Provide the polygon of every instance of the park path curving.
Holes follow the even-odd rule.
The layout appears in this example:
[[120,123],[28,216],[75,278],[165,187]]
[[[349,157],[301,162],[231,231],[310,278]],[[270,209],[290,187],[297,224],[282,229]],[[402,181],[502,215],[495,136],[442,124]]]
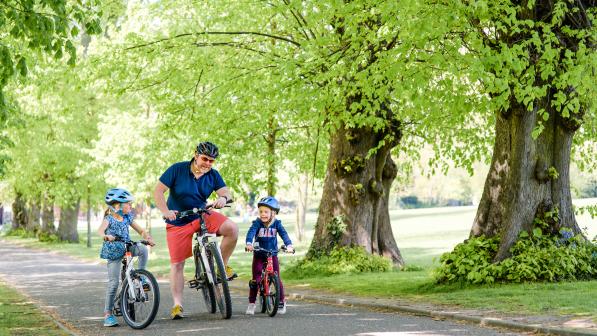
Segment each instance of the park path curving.
[[[421,310],[398,309],[378,300],[369,300],[319,293],[287,289],[291,297],[287,314],[270,318],[261,314],[250,316],[244,315],[247,291],[243,283],[233,281],[233,317],[229,320],[221,320],[218,315],[206,314],[195,290],[185,288],[185,313],[187,317],[181,320],[173,321],[168,318],[169,310],[172,301],[167,282],[160,279],[161,306],[155,321],[147,328],[141,331],[132,330],[120,319],[121,326],[114,328],[102,327],[102,315],[106,278],[105,265],[99,262],[91,263],[56,253],[26,248],[5,240],[0,240],[0,278],[26,295],[51,315],[73,335],[241,335],[245,336],[256,335],[357,335],[361,336],[456,335],[511,335],[532,334],[521,329],[512,331],[500,328],[490,328],[458,321],[448,316],[434,315],[430,317],[418,316],[434,310],[414,307]],[[590,335],[592,331],[587,329],[585,335]]]

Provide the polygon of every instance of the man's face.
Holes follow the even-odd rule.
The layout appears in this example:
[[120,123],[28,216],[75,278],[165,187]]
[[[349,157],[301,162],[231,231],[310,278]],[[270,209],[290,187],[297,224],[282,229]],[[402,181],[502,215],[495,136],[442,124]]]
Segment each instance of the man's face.
[[195,164],[198,169],[201,173],[207,173],[212,167],[215,161],[215,159],[203,154],[200,154],[196,153],[195,156]]

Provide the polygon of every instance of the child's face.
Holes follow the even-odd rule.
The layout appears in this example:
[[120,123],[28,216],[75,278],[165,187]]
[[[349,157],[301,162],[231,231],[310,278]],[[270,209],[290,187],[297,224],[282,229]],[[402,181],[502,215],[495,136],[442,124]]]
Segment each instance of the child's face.
[[123,213],[126,214],[130,213],[132,210],[132,205],[129,201],[128,203],[120,203],[121,208]]
[[257,209],[259,209],[259,217],[262,222],[266,223],[270,221],[275,215],[275,214],[269,207],[263,206],[261,206]]

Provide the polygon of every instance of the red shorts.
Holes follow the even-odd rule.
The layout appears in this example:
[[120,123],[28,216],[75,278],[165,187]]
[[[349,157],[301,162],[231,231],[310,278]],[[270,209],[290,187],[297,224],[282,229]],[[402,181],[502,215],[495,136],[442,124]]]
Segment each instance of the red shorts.
[[[192,256],[192,237],[195,232],[199,231],[200,227],[199,219],[197,219],[183,226],[177,226],[169,224],[166,225],[167,242],[171,263],[178,263],[183,261]],[[217,233],[220,227],[228,218],[220,213],[215,211],[213,211],[208,214],[204,214],[205,223],[209,233]]]

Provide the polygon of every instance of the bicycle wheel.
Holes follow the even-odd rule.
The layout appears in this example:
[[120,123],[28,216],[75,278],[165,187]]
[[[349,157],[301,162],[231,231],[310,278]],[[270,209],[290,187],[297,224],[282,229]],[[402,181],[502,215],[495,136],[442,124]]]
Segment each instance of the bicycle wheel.
[[275,275],[270,275],[267,281],[267,285],[269,288],[269,292],[267,296],[265,296],[265,303],[267,314],[271,317],[275,316],[277,312],[279,306],[280,300],[280,290],[278,277]]
[[122,295],[120,304],[122,315],[125,321],[131,328],[138,329],[143,329],[152,323],[158,311],[160,299],[159,288],[155,278],[148,270],[135,270],[131,276],[133,280],[134,291],[135,295],[132,298],[129,288],[129,284],[125,281],[122,291]]
[[209,252],[207,256],[212,270],[216,275],[216,281],[214,285],[214,292],[217,305],[221,314],[224,319],[229,319],[232,313],[231,300],[224,264],[218,247],[216,243],[210,243],[208,249]]
[[205,272],[205,267],[197,246],[196,247],[194,253],[194,258],[196,270],[195,278],[199,283],[201,287],[196,290],[200,291],[205,303],[205,306],[208,313],[216,313],[217,308],[215,298],[214,290],[213,286],[207,279]]

